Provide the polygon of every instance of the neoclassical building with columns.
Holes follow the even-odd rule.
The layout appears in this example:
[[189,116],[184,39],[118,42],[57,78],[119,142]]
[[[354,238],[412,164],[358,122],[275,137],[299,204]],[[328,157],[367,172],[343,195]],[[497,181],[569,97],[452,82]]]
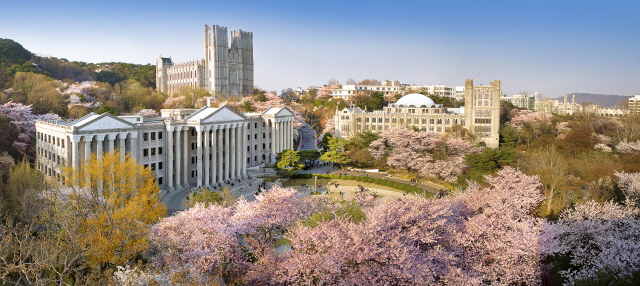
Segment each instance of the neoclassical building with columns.
[[47,177],[63,182],[63,167],[70,164],[74,168],[83,168],[83,161],[95,154],[99,160],[104,153],[116,150],[120,151],[122,161],[128,153],[140,163],[155,172],[157,182],[162,189],[171,190],[192,187],[206,187],[247,176],[247,168],[274,161],[278,152],[293,148],[293,112],[287,108],[270,108],[261,113],[241,113],[227,106],[216,108],[206,106],[200,109],[162,109],[160,118],[144,118],[140,116],[114,116],[108,113],[98,114],[93,113],[76,120],[62,120],[36,121],[37,157],[36,161],[37,169]]

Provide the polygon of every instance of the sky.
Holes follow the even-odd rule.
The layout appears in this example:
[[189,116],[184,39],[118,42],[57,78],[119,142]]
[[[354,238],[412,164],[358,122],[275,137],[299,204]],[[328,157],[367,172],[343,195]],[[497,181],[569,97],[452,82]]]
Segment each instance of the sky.
[[465,79],[474,79],[474,84],[487,84],[493,80],[501,80],[503,93],[510,95],[524,91],[552,98],[576,92],[631,96],[640,92],[640,1],[402,1],[242,1],[162,1],[118,1],[52,1],[0,0],[0,37],[15,40],[35,54],[88,62],[123,62],[141,64],[156,63],[158,56],[171,57],[175,63],[203,59],[203,29],[205,24],[227,26],[229,31],[240,29],[254,33],[254,83],[262,89],[272,90],[323,85],[334,77],[342,83],[351,78],[357,81],[369,78],[395,80],[408,84],[464,85]]

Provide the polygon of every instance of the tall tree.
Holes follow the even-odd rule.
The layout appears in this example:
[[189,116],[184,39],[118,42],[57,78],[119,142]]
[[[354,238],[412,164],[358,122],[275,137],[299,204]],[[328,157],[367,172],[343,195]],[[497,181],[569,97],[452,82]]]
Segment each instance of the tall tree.
[[340,165],[348,164],[351,160],[346,154],[346,145],[349,143],[343,138],[332,138],[334,137],[328,139],[328,151],[323,154],[320,159],[326,162],[331,162],[335,164]]

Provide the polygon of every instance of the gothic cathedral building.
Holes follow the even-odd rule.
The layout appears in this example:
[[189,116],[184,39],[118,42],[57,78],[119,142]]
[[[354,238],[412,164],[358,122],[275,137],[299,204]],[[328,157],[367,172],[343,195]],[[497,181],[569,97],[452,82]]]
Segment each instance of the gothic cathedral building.
[[210,26],[204,25],[204,59],[185,63],[174,64],[171,58],[159,57],[156,66],[156,79],[157,91],[165,93],[175,93],[179,89],[185,87],[202,88],[216,96],[233,97],[237,98],[253,94],[254,82],[253,47],[253,37],[252,32],[246,32],[241,30],[231,31],[230,38],[226,27],[216,25]]

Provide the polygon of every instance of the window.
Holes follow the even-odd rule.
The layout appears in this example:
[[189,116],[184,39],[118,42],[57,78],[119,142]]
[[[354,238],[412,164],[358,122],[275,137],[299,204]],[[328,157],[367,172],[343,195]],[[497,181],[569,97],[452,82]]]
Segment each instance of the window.
[[397,123],[397,118],[393,118],[392,121],[392,123]]
[[437,124],[442,124],[442,119],[438,118],[437,120]]
[[[431,118],[430,120],[429,118],[429,123],[431,124],[435,124],[433,123],[435,122],[433,118]],[[432,129],[431,131],[433,131]]]
[[143,157],[148,157],[149,154],[148,149],[144,148],[146,149],[143,149]]
[[257,144],[254,146],[254,150],[257,150],[258,145]]
[[161,170],[163,169],[163,162],[159,162],[158,165],[158,169]]
[[257,158],[259,157],[255,156],[254,157],[254,161],[255,161],[259,160]]
[[156,164],[154,163],[152,163],[151,166],[151,171],[155,171]]
[[263,143],[262,149],[264,150],[266,147],[265,143]]
[[156,148],[150,148],[151,152],[151,156],[155,156],[156,154]]
[[258,138],[258,134],[256,134],[258,133],[254,134],[254,136],[255,134],[254,139],[256,139]]
[[191,136],[195,136],[195,129],[191,129]]
[[192,161],[191,159],[191,164],[194,164],[195,162],[195,157],[191,157]]
[[62,140],[61,143],[61,147],[64,148],[65,146],[65,140]]
[[143,141],[148,141],[148,133],[143,133]]
[[414,119],[414,124],[419,124],[419,119],[417,118]]
[[445,124],[448,125],[450,124],[450,119],[445,119]]
[[156,140],[156,132],[151,132],[151,140]]
[[262,127],[265,127],[265,122],[263,122]]
[[163,140],[163,132],[158,132],[158,140]]
[[257,122],[255,123],[254,124],[254,128],[258,128]]
[[191,174],[191,178],[194,178],[194,172],[192,169]]
[[148,168],[148,164],[144,164],[144,168]]
[[191,150],[195,150],[195,142],[192,142],[191,145]]
[[262,134],[264,139],[265,137],[266,139],[266,135],[264,131]]
[[250,140],[250,135],[247,135],[247,140]]
[[163,177],[159,177],[158,180],[158,182],[161,186],[163,183]]
[[163,147],[158,147],[158,154],[161,155],[163,154]]

